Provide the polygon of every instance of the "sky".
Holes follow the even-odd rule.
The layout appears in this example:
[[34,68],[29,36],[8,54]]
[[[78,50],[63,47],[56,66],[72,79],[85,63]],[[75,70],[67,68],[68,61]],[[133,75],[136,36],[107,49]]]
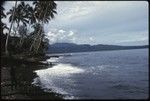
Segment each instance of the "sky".
[[[93,45],[98,44],[103,44],[124,45],[147,45],[148,43],[148,36],[149,32],[148,27],[148,2],[144,1],[55,1],[57,4],[57,14],[54,19],[52,19],[49,23],[44,25],[45,32],[47,36],[49,39],[50,44],[58,42],[66,42],[80,44],[89,44]],[[15,3],[12,1],[7,1],[7,2],[4,6],[6,10],[10,8]],[[30,2],[28,1],[28,3],[32,3]]]

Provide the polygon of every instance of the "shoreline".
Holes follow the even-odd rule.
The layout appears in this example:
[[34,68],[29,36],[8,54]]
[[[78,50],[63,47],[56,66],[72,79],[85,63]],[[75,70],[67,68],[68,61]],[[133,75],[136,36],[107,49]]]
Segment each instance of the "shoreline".
[[[54,92],[44,92],[44,90],[39,87],[32,84],[34,78],[38,76],[32,71],[45,68],[49,68],[50,67],[48,64],[42,63],[39,61],[27,61],[24,59],[19,59],[11,58],[1,57],[1,99],[33,99],[31,100],[39,99],[56,100],[54,99],[59,100],[63,99],[63,96]],[[14,70],[11,69],[14,68]]]

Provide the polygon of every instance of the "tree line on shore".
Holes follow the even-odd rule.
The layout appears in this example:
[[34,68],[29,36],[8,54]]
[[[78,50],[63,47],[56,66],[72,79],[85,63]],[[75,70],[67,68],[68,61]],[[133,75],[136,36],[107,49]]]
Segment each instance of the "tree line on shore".
[[[27,3],[23,1],[15,1],[15,3],[13,7],[7,12],[5,14],[5,9],[3,6],[5,2],[1,6],[1,54],[8,56],[11,54],[22,54],[31,56],[38,55],[44,55],[46,50],[47,50],[49,41],[46,37],[46,35],[44,31],[44,25],[54,18],[55,14],[57,14],[56,10],[57,4],[53,1],[42,1],[36,0],[38,1],[32,1],[32,5]],[[6,23],[2,22],[2,19],[6,19],[7,16],[9,16],[9,20],[10,26],[8,27]]]

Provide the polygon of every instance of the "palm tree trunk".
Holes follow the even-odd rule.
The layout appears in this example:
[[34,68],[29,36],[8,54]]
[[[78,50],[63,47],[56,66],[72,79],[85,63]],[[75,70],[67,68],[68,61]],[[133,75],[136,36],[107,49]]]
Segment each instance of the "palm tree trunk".
[[5,54],[8,55],[8,42],[11,31],[13,24],[14,20],[13,22],[15,10],[17,5],[17,0],[15,3],[15,7],[13,13],[12,20],[9,30],[9,34],[8,32],[5,44]]
[[41,33],[38,45],[35,51],[37,54],[38,52],[38,50],[41,44],[42,39],[41,41],[42,37],[42,33]]
[[17,22],[17,28],[16,29],[19,35],[19,22]]
[[[39,34],[39,40],[37,48],[35,50],[36,54],[37,53],[40,46],[42,37],[42,32],[40,36]],[[44,28],[44,23],[42,21],[42,25]],[[42,28],[41,27],[41,29],[42,29]]]
[[[41,33],[39,42],[38,46],[36,50],[36,54],[37,53],[39,48],[41,44],[42,39],[41,41],[42,37],[42,33]],[[45,18],[47,11],[49,5],[47,5],[46,10],[45,9],[46,13],[44,13],[44,18],[42,19],[46,19]],[[44,22],[42,20],[42,25],[44,28]]]
[[17,29],[13,28],[15,33],[14,32],[14,36],[16,36],[16,30]]
[[33,42],[30,47],[30,53],[32,51],[33,47],[34,46],[36,41],[40,34],[41,28],[40,26],[40,29],[39,29],[36,37],[35,37]]
[[[37,34],[37,37],[34,38],[33,42],[30,47],[30,50],[29,51],[31,52],[35,43],[36,39],[37,38],[38,38],[40,32],[40,28]],[[41,11],[40,15],[40,17],[42,13]],[[39,22],[39,21],[38,20],[38,22]]]

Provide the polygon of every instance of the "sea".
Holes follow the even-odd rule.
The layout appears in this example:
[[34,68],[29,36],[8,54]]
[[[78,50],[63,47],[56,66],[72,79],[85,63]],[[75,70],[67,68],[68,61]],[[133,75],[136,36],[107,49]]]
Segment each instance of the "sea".
[[[61,56],[58,58],[52,57],[54,58],[47,59],[46,62],[51,62],[55,65],[54,66],[50,66],[46,69],[42,69],[34,71],[38,76],[39,77],[34,78],[33,82],[32,83],[33,85],[38,86],[46,92],[53,92],[57,93],[62,94],[64,99],[147,99],[149,96],[149,65],[148,59],[149,61],[148,54],[148,48],[143,49],[121,50],[106,51],[86,52],[56,54]],[[52,54],[47,54],[50,55]]]

